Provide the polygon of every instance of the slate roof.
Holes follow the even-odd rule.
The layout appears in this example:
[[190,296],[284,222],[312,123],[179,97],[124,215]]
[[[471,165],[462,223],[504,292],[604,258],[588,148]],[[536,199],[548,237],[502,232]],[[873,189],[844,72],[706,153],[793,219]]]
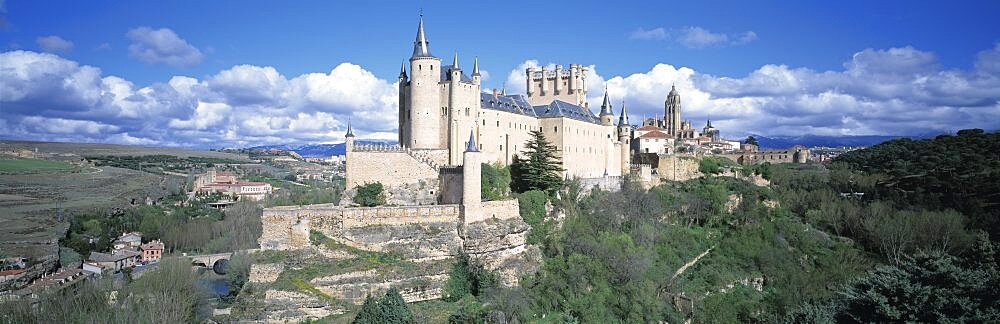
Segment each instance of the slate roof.
[[485,109],[496,110],[519,114],[533,117],[537,117],[534,110],[523,95],[500,95],[494,96],[493,94],[485,93],[481,93],[481,108]]
[[600,122],[590,111],[585,108],[559,100],[554,100],[553,102],[547,105],[534,106],[535,113],[539,118],[554,117],[564,117],[597,124]]
[[130,251],[121,251],[115,254],[111,254],[96,252],[91,252],[89,260],[99,262],[114,262],[132,257],[136,257],[140,255],[138,252]]
[[[441,66],[440,81],[446,81],[450,80],[450,72],[453,66],[453,65],[448,65]],[[472,82],[472,79],[467,75],[463,71],[460,78],[460,81],[467,82]]]

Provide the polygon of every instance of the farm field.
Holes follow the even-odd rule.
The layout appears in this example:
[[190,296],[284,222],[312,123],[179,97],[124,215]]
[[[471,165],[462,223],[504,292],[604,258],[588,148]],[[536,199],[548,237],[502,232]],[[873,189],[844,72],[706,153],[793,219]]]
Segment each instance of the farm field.
[[76,166],[64,162],[25,158],[20,158],[16,159],[0,159],[0,174],[27,173],[58,171],[66,171],[73,170]]

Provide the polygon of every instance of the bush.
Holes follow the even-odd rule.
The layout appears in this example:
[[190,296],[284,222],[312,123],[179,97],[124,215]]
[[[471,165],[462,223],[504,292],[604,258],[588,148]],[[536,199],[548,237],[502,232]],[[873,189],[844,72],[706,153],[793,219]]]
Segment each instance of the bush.
[[546,215],[545,205],[548,200],[548,193],[538,190],[532,190],[516,195],[519,203],[519,211],[522,219],[532,227],[527,239],[528,244],[537,244],[542,242],[546,236],[551,226],[545,219]]
[[384,205],[386,201],[383,185],[379,182],[369,183],[355,187],[356,191],[356,194],[353,199],[354,203],[362,206],[369,207]]
[[458,258],[449,274],[449,278],[444,288],[445,292],[443,299],[447,301],[457,301],[468,295],[476,296],[478,297],[484,294],[488,289],[496,287],[498,279],[497,275],[488,271],[479,264],[470,264],[469,259],[467,255],[462,254]]
[[730,166],[734,164],[733,162],[727,159],[720,157],[705,157],[699,160],[699,172],[707,175],[710,174],[718,174],[722,172],[722,168],[726,166]]
[[389,289],[381,299],[377,300],[371,296],[367,297],[363,305],[361,310],[352,323],[358,324],[375,323],[413,323],[414,319],[413,315],[402,296],[395,287]]

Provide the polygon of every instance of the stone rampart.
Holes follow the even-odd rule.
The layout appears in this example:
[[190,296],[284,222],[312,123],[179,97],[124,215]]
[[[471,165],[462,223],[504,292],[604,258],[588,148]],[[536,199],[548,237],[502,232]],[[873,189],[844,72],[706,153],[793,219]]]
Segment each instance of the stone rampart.
[[345,175],[346,187],[345,198],[353,197],[353,189],[358,186],[377,182],[382,184],[387,194],[387,202],[395,204],[413,205],[420,204],[435,203],[437,193],[439,189],[439,165],[430,158],[416,155],[408,149],[390,146],[359,146],[353,151],[347,152],[347,159]]
[[684,181],[700,177],[703,174],[698,170],[699,164],[697,158],[687,156],[667,155],[660,155],[656,169],[657,173],[662,180],[677,181]]
[[508,200],[486,201],[481,203],[481,210],[484,219],[488,219],[495,218],[500,220],[504,220],[516,218],[520,219],[519,208],[519,203],[517,199],[512,199]]
[[315,205],[273,207],[264,209],[262,217],[263,229],[259,242],[262,250],[275,250],[298,249],[309,245],[308,234],[311,230],[318,230],[331,237],[339,237],[345,230],[369,226],[388,225],[423,224],[450,222],[457,222],[460,218],[460,209],[458,205],[398,206],[366,207],[344,207],[333,204],[319,204]]

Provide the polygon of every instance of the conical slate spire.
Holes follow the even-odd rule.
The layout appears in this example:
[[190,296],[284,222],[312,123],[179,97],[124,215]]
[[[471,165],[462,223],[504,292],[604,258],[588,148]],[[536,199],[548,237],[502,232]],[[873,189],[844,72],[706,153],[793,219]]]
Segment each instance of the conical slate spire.
[[465,152],[479,152],[478,148],[475,141],[474,132],[473,130],[470,130],[470,135],[467,148]]
[[406,78],[405,63],[405,61],[404,60],[401,64],[399,76],[401,78]]
[[501,90],[501,96],[506,96],[505,87],[505,83]]
[[349,120],[347,130],[345,137],[349,137],[352,138],[356,136],[353,133],[350,118]]
[[606,87],[604,95],[603,102],[601,108],[601,115],[613,115],[612,108],[609,97],[608,92]]
[[415,42],[414,43],[414,49],[412,57],[434,57],[430,54],[428,46],[429,43],[426,38],[424,30],[424,26],[422,17],[421,13],[419,20],[418,29]]
[[475,57],[474,62],[473,75],[480,75],[478,60],[478,57]]
[[453,61],[452,65],[452,69],[460,70],[459,63],[458,52],[456,51]]
[[618,123],[620,127],[622,126],[626,126],[629,124],[628,117],[624,101],[623,99],[622,103],[622,107],[621,112]]

